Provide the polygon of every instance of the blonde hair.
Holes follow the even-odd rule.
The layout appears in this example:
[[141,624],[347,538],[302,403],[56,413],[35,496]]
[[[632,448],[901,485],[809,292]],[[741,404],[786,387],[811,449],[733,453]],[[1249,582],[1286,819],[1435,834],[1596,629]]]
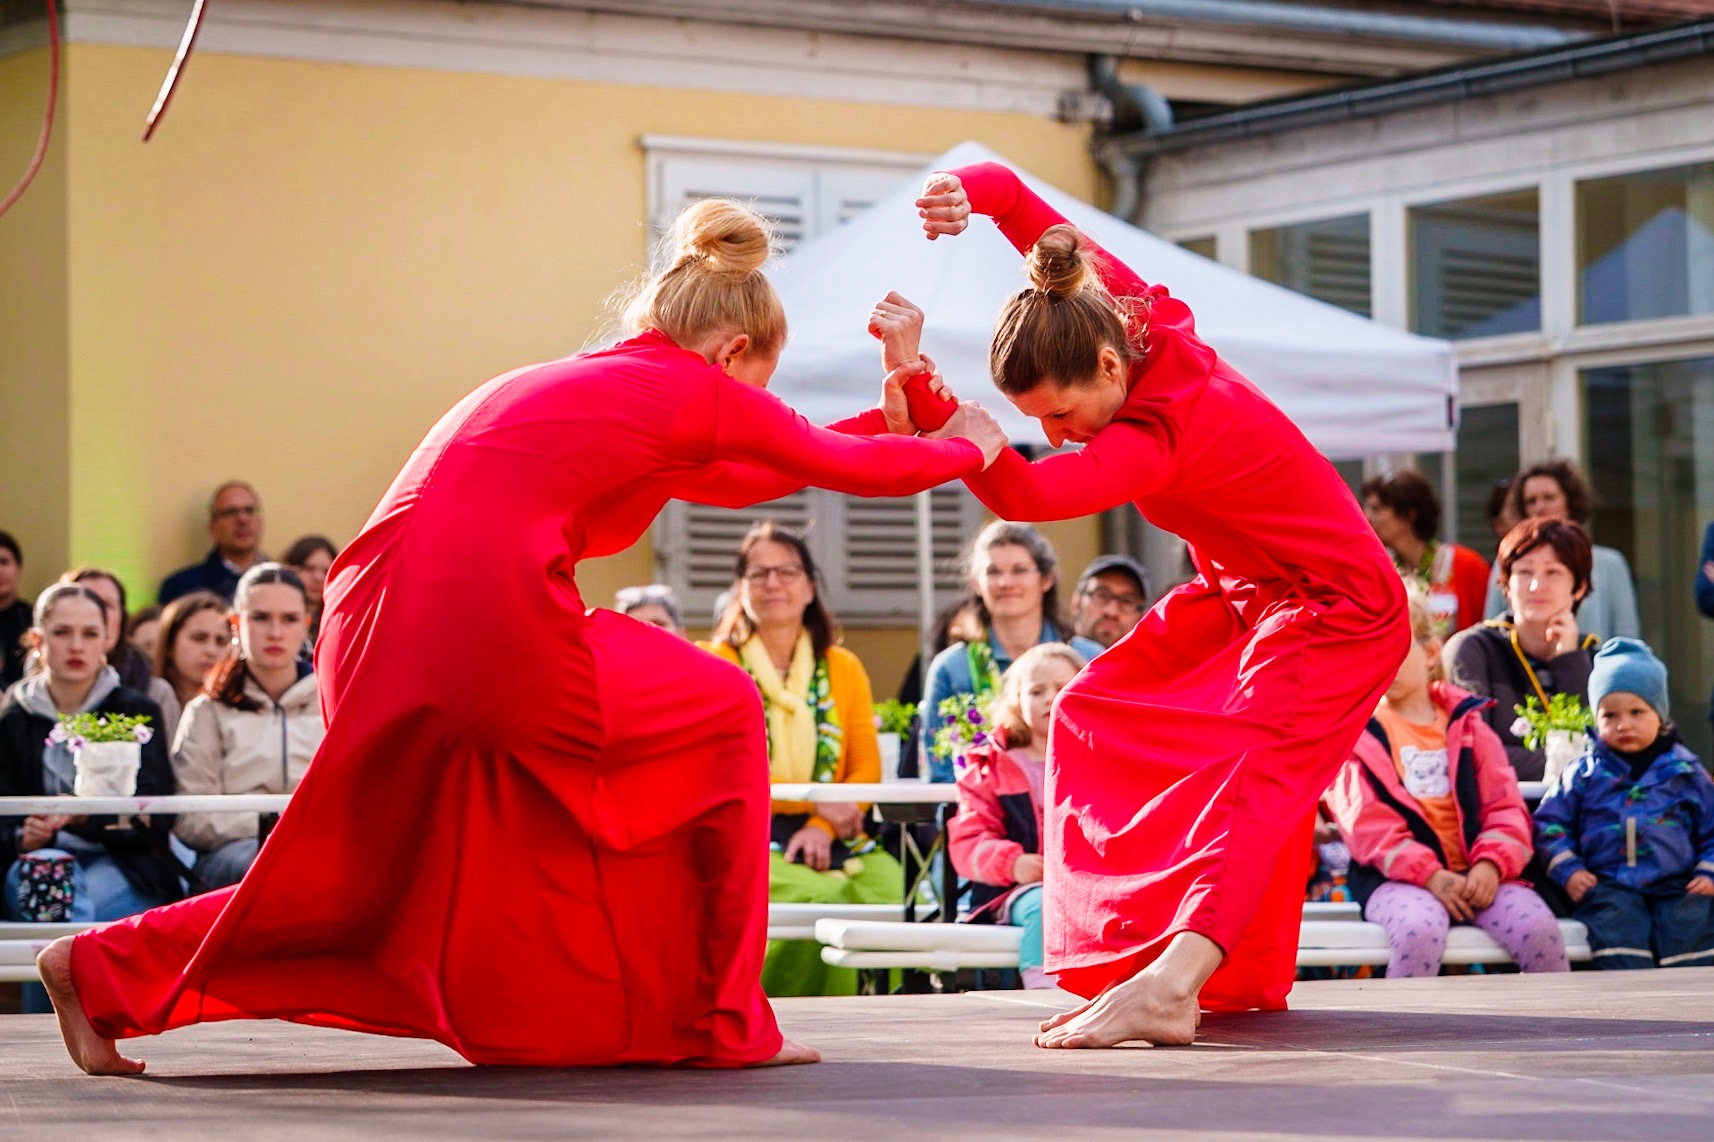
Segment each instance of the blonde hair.
[[1001,689],[991,713],[994,724],[1005,732],[1007,747],[1027,747],[1033,740],[1033,733],[1024,720],[1023,678],[1036,663],[1049,658],[1059,659],[1070,665],[1074,672],[1081,670],[1087,662],[1078,652],[1064,642],[1047,642],[1031,647],[1015,659],[1002,676]]
[[699,201],[682,210],[660,244],[658,264],[665,267],[645,282],[624,309],[623,324],[627,336],[653,328],[684,348],[713,332],[747,333],[758,350],[769,355],[779,350],[786,339],[784,307],[761,269],[773,251],[772,230],[765,219],[737,202],[714,198]]
[[1026,266],[1032,285],[1008,299],[997,320],[990,351],[990,368],[993,379],[1003,393],[1014,396],[1029,392],[1049,376],[1062,385],[1080,384],[1096,377],[1100,349],[1112,346],[1127,363],[1142,358],[1143,329],[1103,287],[1091,264],[1092,255],[1085,237],[1068,223],[1048,227],[1026,256]]
[[[1406,590],[1408,611],[1414,643],[1420,645],[1440,638],[1439,631],[1430,612],[1426,595],[1415,583],[1407,583]],[[1439,654],[1432,655],[1428,670],[1428,676],[1431,681],[1445,681],[1445,673]]]

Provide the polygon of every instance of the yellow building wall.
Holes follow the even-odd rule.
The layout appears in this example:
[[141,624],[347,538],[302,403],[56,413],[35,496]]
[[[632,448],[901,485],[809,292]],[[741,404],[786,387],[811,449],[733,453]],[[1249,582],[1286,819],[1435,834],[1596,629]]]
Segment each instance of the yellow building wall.
[[[19,594],[28,599],[48,584],[69,561],[66,525],[71,495],[71,462],[65,445],[69,435],[67,244],[67,127],[63,114],[42,168],[23,198],[0,221],[0,529],[12,533],[22,546],[25,563]],[[48,85],[48,51],[43,48],[0,59],[0,194],[8,193],[37,146]]]
[[[576,351],[609,320],[608,298],[643,270],[648,238],[644,134],[934,152],[968,138],[985,141],[1068,191],[1089,197],[1096,187],[1086,130],[1037,117],[251,57],[199,51],[154,142],[141,144],[139,131],[169,58],[162,50],[78,43],[67,48],[61,172],[27,204],[66,233],[58,311],[13,317],[41,371],[69,376],[57,423],[45,410],[14,464],[34,469],[70,440],[59,496],[39,492],[44,532],[42,570],[74,560],[113,565],[145,600],[166,573],[204,553],[207,493],[220,480],[240,477],[256,484],[265,505],[266,548],[277,553],[302,532],[324,532],[341,544],[354,534],[427,427],[469,389],[507,368]],[[654,577],[648,539],[579,573],[588,600],[605,603],[617,587]],[[877,691],[890,694],[909,659],[910,631],[853,631],[849,642],[872,661]],[[1094,523],[1057,526],[1054,537],[1073,572],[1094,551]],[[45,255],[41,238],[6,242],[2,273],[35,272]],[[0,80],[36,94],[26,75],[37,52],[8,61]],[[18,99],[6,97],[0,117],[11,154]],[[24,369],[1,357],[9,388]],[[44,321],[69,333],[43,337]]]

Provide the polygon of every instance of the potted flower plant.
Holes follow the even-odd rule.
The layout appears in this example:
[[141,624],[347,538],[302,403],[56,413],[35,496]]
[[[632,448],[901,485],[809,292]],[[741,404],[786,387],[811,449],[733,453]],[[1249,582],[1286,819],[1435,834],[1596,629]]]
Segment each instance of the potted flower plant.
[[1525,704],[1514,707],[1518,717],[1512,726],[1513,734],[1522,739],[1527,749],[1543,749],[1545,759],[1544,780],[1552,782],[1575,760],[1584,752],[1584,737],[1594,723],[1594,717],[1576,693],[1559,693],[1551,696],[1545,708],[1538,697],[1531,696]]
[[153,732],[147,724],[152,719],[147,715],[128,716],[82,713],[62,716],[47,738],[50,743],[64,743],[71,749],[75,765],[74,795],[82,797],[129,797],[134,795],[141,762],[141,747],[152,738]]
[[969,750],[987,743],[989,723],[986,712],[973,694],[954,694],[940,702],[939,713],[943,721],[932,744],[932,752],[937,759],[951,762],[955,774],[963,768]]

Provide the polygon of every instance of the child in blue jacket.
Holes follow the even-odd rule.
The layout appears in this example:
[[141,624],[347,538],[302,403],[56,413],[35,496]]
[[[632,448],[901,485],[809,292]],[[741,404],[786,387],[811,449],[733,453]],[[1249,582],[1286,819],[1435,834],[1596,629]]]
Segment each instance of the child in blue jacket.
[[1616,637],[1603,645],[1594,660],[1587,691],[1596,708],[1596,738],[1591,751],[1561,773],[1535,814],[1537,845],[1550,877],[1563,887],[1575,905],[1574,916],[1586,925],[1596,966],[1608,969],[1714,965],[1714,782],[1668,721],[1667,670],[1644,642]]

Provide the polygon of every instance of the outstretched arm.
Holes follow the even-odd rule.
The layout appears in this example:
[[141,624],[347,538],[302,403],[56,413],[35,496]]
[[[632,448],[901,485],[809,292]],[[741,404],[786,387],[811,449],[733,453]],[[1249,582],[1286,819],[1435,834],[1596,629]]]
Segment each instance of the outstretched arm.
[[1110,423],[1083,449],[1030,462],[1009,449],[984,471],[965,478],[967,486],[999,518],[1017,521],[1043,521],[1069,519],[1100,512],[1163,490],[1176,478],[1178,450],[1175,431],[1167,422],[1147,423],[1126,420]]

